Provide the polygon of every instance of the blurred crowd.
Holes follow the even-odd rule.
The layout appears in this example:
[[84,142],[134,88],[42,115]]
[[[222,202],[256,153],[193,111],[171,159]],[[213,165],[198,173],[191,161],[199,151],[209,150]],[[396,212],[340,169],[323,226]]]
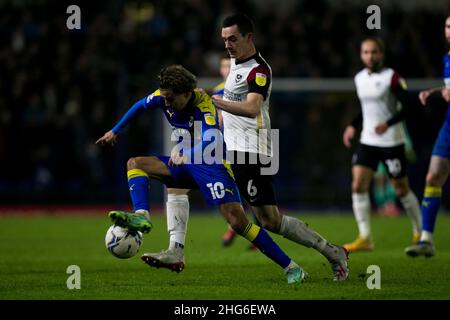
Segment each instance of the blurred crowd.
[[[126,199],[124,164],[128,156],[161,151],[161,125],[159,117],[142,117],[116,149],[100,148],[94,145],[95,140],[112,126],[134,101],[148,94],[155,86],[156,74],[162,66],[174,63],[182,64],[198,76],[218,77],[219,58],[225,53],[220,35],[220,22],[227,14],[237,11],[245,12],[254,19],[256,30],[255,39],[258,48],[271,65],[275,77],[323,78],[328,77],[352,77],[360,67],[358,50],[359,42],[365,35],[381,35],[387,44],[387,61],[406,77],[441,77],[441,60],[444,52],[443,27],[446,12],[420,9],[404,12],[401,7],[390,6],[388,10],[382,9],[382,31],[370,31],[365,28],[368,15],[364,6],[331,6],[329,1],[288,1],[292,5],[287,9],[273,1],[263,6],[256,1],[211,1],[203,0],[181,1],[30,1],[0,1],[0,153],[0,203],[68,202],[112,202],[121,194]],[[67,30],[66,25],[66,7],[77,3],[81,9],[81,30]],[[287,125],[282,108],[274,108],[275,123],[294,134],[295,124]],[[315,126],[314,114],[301,120]],[[306,146],[309,132],[302,132]]]

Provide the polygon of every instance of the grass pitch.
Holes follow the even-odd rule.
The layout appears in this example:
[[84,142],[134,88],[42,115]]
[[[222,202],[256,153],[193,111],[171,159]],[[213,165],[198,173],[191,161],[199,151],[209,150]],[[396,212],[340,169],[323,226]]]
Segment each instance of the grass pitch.
[[[334,283],[329,265],[325,258],[312,249],[307,249],[276,235],[271,235],[286,252],[310,274],[309,282],[299,285],[287,285],[283,271],[260,252],[247,251],[248,241],[238,237],[233,246],[225,249],[221,248],[221,237],[227,226],[223,218],[216,214],[206,215],[191,215],[186,246],[186,269],[179,274],[163,269],[150,268],[139,259],[139,255],[127,260],[117,259],[108,252],[104,244],[104,236],[110,224],[107,217],[63,216],[15,217],[0,217],[0,299],[244,299],[414,299],[450,299],[450,239],[447,234],[450,229],[450,216],[442,214],[438,217],[436,236],[437,255],[431,259],[407,257],[403,252],[404,247],[410,244],[411,237],[410,224],[406,217],[396,218],[372,217],[375,250],[370,253],[355,253],[350,256],[350,279],[343,283]],[[331,241],[340,244],[353,240],[356,233],[356,226],[352,215],[302,215],[297,216]],[[154,228],[151,233],[145,236],[141,252],[154,252],[167,247],[167,238],[165,216],[153,216]],[[67,290],[66,282],[69,276],[66,272],[68,265],[78,265],[81,269],[81,290]],[[369,265],[378,265],[381,270],[381,289],[369,290],[365,284],[369,276],[366,272]]]

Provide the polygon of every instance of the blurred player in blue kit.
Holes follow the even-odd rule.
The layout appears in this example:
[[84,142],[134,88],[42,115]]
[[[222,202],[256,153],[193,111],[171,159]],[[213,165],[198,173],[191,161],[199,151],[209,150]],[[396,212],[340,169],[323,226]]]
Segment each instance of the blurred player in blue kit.
[[[449,176],[450,170],[450,108],[449,106],[446,118],[436,139],[432,153],[428,171],[426,178],[426,185],[422,201],[422,221],[423,227],[419,242],[405,249],[405,253],[412,257],[420,256],[431,257],[435,255],[435,248],[433,242],[433,235],[436,222],[436,218],[441,204],[442,189]],[[443,66],[444,86],[427,90],[421,91],[419,97],[422,105],[426,106],[430,97],[433,96],[442,97],[446,102],[450,102],[450,51],[443,57]],[[450,47],[450,15],[446,17],[444,32],[447,43]]]

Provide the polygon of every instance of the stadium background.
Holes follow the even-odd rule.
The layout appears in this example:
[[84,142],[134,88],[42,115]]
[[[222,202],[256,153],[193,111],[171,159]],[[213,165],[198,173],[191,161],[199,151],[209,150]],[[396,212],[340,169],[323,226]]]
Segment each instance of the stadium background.
[[[93,144],[95,140],[112,127],[133,102],[155,89],[156,74],[162,66],[174,63],[183,64],[200,78],[200,82],[207,90],[220,81],[218,69],[219,58],[225,53],[220,35],[220,22],[226,14],[236,11],[246,12],[254,19],[256,30],[255,39],[257,48],[271,65],[274,77],[274,88],[271,101],[272,127],[280,129],[280,170],[275,180],[277,196],[282,207],[297,209],[326,209],[349,212],[351,205],[351,152],[341,144],[342,131],[359,109],[350,79],[361,67],[359,56],[359,41],[366,35],[380,35],[385,40],[387,48],[387,65],[396,69],[410,82],[415,83],[410,93],[414,101],[425,80],[439,81],[442,76],[442,57],[446,50],[442,26],[449,6],[447,1],[321,1],[200,1],[41,1],[0,1],[0,12],[0,205],[8,210],[11,206],[44,205],[87,205],[128,206],[129,201],[125,173],[126,160],[131,156],[163,153],[163,121],[160,112],[150,112],[131,125],[114,148],[101,148]],[[446,110],[445,103],[434,101],[438,106],[434,112],[420,107],[407,122],[418,159],[409,168],[412,189],[421,197],[431,149]],[[374,32],[366,29],[366,7],[371,4],[379,4],[382,11],[382,30]],[[70,31],[66,28],[66,9],[69,4],[78,4],[81,9],[82,29]],[[157,183],[152,183],[151,197],[154,206],[161,207],[164,200],[164,189]],[[198,209],[206,207],[198,194],[192,194],[192,207]],[[444,210],[450,203],[449,192],[444,192],[443,201]],[[284,84],[286,80],[291,84],[288,89]]]

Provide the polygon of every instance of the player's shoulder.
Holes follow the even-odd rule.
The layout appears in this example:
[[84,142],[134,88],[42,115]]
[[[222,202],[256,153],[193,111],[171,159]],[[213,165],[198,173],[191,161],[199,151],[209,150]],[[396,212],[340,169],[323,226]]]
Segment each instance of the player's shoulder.
[[395,75],[396,75],[398,76],[398,72],[392,68],[388,67],[386,67],[382,69],[381,73],[389,77],[391,77]]
[[368,75],[368,71],[367,68],[363,68],[365,69],[360,70],[354,77],[355,82],[367,76]]
[[268,83],[270,83],[272,76],[271,69],[267,62],[263,59],[259,52],[255,54],[253,58],[254,62],[250,69],[248,74],[247,77],[247,82],[251,82],[255,81],[259,86],[264,86]]
[[158,89],[154,91],[154,92],[147,96],[146,101],[147,104],[151,102],[158,101],[164,99],[161,96],[160,89]]
[[195,95],[193,105],[199,109],[202,113],[208,113],[215,114],[215,109],[210,96],[206,93],[202,92],[198,90],[194,90],[193,93]]
[[258,51],[253,57],[254,63],[253,67],[251,71],[256,72],[262,73],[268,75],[266,76],[271,76],[271,68],[269,64],[267,62]]
[[446,60],[450,60],[450,50],[448,51],[444,54],[443,58],[444,62]]

